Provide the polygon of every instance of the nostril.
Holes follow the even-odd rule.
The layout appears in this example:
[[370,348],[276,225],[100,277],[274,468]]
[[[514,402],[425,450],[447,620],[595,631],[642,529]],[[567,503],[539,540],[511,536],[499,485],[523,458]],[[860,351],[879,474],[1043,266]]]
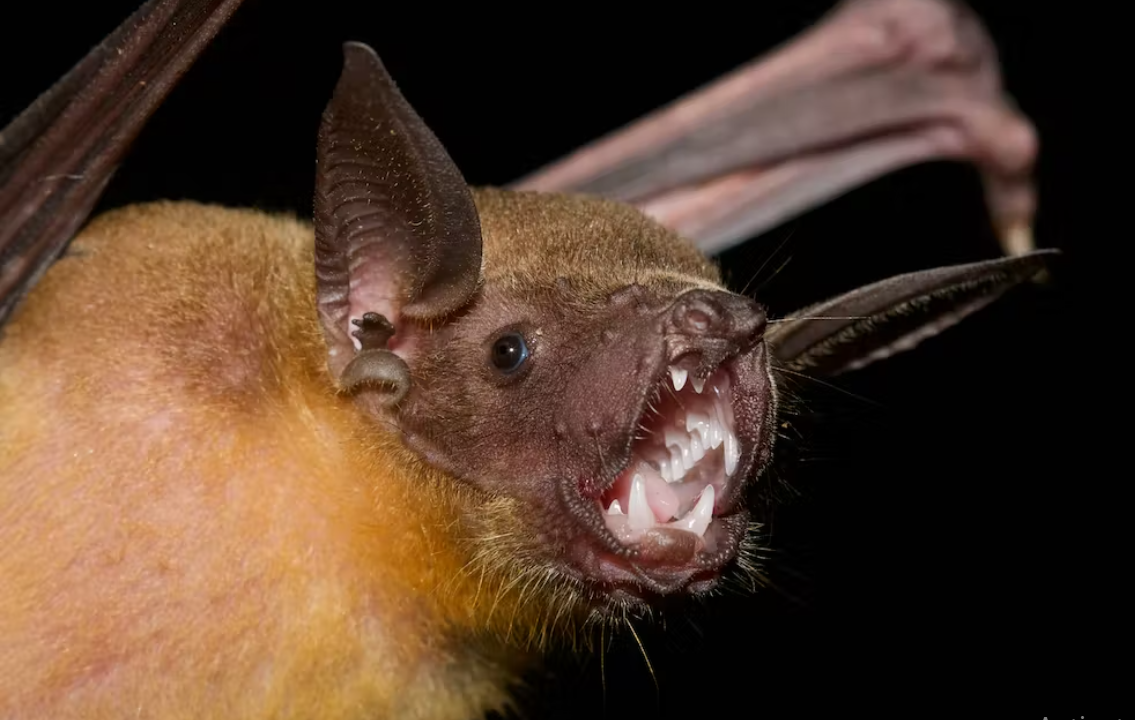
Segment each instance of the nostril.
[[678,298],[671,313],[671,331],[690,336],[713,336],[732,341],[746,350],[756,345],[763,338],[767,323],[767,319],[764,309],[752,299],[723,291],[698,290],[689,291]]
[[725,312],[721,305],[717,302],[705,291],[696,290],[688,292],[679,298],[672,316],[675,327],[682,332],[699,335],[714,332],[719,332],[722,328]]
[[698,332],[703,332],[709,329],[712,324],[712,319],[709,314],[695,308],[690,308],[686,310],[682,319],[682,323],[691,329]]

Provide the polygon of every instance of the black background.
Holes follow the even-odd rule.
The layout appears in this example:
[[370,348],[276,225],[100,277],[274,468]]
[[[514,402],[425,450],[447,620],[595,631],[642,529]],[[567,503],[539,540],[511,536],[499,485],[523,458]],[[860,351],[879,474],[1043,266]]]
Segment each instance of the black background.
[[[779,503],[770,523],[770,587],[754,595],[732,592],[694,611],[638,628],[657,677],[657,691],[636,644],[624,633],[607,648],[602,674],[598,652],[579,660],[556,656],[520,697],[527,717],[690,717],[702,713],[791,718],[828,704],[856,713],[920,715],[962,705],[983,716],[993,703],[1024,715],[1055,717],[1060,702],[1078,715],[1129,682],[1131,646],[1118,589],[1131,562],[1122,556],[1119,493],[1129,469],[1103,469],[1084,395],[1119,401],[1118,387],[1082,348],[1081,296],[1091,282],[1084,264],[1103,250],[1080,223],[1095,210],[1087,194],[1081,140],[1090,133],[1078,95],[1085,78],[1069,17],[1024,1],[976,3],[1000,49],[1008,89],[1041,130],[1039,245],[1066,251],[1048,289],[1024,288],[918,350],[825,386],[802,381],[792,388],[812,411],[796,425],[805,438],[778,468]],[[169,196],[310,213],[315,128],[339,71],[341,41],[353,39],[371,43],[472,184],[503,184],[709,80],[800,32],[833,4],[808,0],[768,0],[740,9],[697,2],[649,11],[556,4],[514,10],[335,0],[287,4],[250,0],[154,118],[105,196],[103,207]],[[971,167],[937,162],[890,175],[728,253],[721,261],[736,288],[753,280],[760,299],[779,313],[893,273],[991,257],[998,253]],[[21,27],[8,23],[0,56],[0,117],[11,117],[134,9],[133,0],[76,4],[46,1],[22,5]],[[919,710],[899,710],[908,696],[920,698]]]

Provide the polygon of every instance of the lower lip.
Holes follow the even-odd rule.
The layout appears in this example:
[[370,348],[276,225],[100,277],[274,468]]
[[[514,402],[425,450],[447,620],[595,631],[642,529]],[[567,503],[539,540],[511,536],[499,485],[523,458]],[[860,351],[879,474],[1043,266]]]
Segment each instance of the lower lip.
[[714,520],[707,532],[707,536],[712,533],[717,550],[712,553],[700,552],[682,562],[673,562],[673,558],[653,558],[639,551],[627,556],[612,552],[591,537],[580,538],[571,554],[580,579],[602,591],[595,601],[600,605],[608,601],[632,600],[636,602],[654,602],[670,596],[690,596],[704,593],[716,586],[726,568],[736,557],[748,525],[748,514],[742,510]]

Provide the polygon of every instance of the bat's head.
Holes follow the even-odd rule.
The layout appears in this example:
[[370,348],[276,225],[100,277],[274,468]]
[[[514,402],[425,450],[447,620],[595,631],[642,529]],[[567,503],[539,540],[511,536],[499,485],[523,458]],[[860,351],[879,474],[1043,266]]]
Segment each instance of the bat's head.
[[709,588],[735,556],[748,525],[742,490],[769,459],[775,398],[765,341],[766,311],[752,300],[723,289],[714,266],[688,242],[629,206],[595,198],[486,190],[471,193],[445,152],[394,88],[374,53],[361,45],[348,45],[344,73],[321,129],[316,224],[320,308],[333,374],[368,410],[397,425],[406,444],[429,463],[495,499],[481,524],[486,535],[510,537],[512,553],[547,569],[592,599],[642,599]]
[[396,89],[371,49],[348,44],[345,69],[320,131],[316,207],[316,254],[320,314],[329,348],[329,366],[342,389],[385,423],[396,425],[403,439],[425,462],[480,490],[486,499],[467,520],[494,560],[554,579],[594,606],[705,592],[740,551],[748,525],[743,492],[770,459],[776,402],[769,361],[831,374],[905,349],[983,305],[1004,288],[1035,273],[1042,263],[1033,256],[936,270],[885,280],[772,326],[761,305],[723,289],[716,270],[691,244],[628,206],[593,198],[470,190],[444,150]]
[[514,499],[515,518],[533,537],[532,549],[568,576],[611,594],[645,596],[709,587],[735,555],[748,524],[741,491],[769,457],[774,398],[765,343],[766,316],[759,304],[721,288],[714,269],[690,244],[626,205],[590,198],[480,190],[476,196],[483,234],[481,281],[468,306],[428,337],[429,350],[410,362],[411,387],[400,405],[400,424],[407,441],[429,461],[482,488]]

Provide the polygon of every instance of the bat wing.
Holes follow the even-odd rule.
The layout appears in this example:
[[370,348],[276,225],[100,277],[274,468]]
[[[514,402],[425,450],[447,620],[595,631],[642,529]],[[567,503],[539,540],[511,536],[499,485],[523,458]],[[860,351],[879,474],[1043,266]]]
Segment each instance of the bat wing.
[[1019,256],[937,268],[895,276],[860,288],[771,322],[767,338],[778,367],[817,376],[828,376],[863,367],[873,362],[910,349],[987,305],[1013,286],[1031,279],[1045,270],[1046,263],[1060,252],[1053,250],[1038,250]]
[[1001,90],[1000,71],[994,47],[975,14],[954,0],[845,0],[818,26],[766,57],[748,64],[711,85],[514,183],[520,189],[593,193],[633,203],[658,220],[697,242],[705,252],[721,251],[871,179],[912,164],[939,159],[975,161],[982,172],[989,208],[1006,252],[1019,255],[1033,248],[1030,229],[1036,200],[1031,174],[1036,152],[1035,129]]
[[4,324],[21,298],[64,250],[95,204],[137,134],[176,83],[238,7],[242,0],[151,0],[145,4],[0,133],[0,327]]
[[[1007,251],[1018,255],[1032,248],[1030,228],[1035,201],[1031,173],[1036,147],[1033,128],[1002,93],[995,51],[975,16],[950,0],[846,0],[823,24],[766,58],[743,68],[711,86],[514,184],[519,188],[597,193],[632,202],[714,253],[870,179],[912,163],[941,158],[970,159],[982,168],[990,207]],[[0,133],[0,326],[83,223],[135,136],[172,87],[236,9],[241,0],[150,0],[61,80]]]

